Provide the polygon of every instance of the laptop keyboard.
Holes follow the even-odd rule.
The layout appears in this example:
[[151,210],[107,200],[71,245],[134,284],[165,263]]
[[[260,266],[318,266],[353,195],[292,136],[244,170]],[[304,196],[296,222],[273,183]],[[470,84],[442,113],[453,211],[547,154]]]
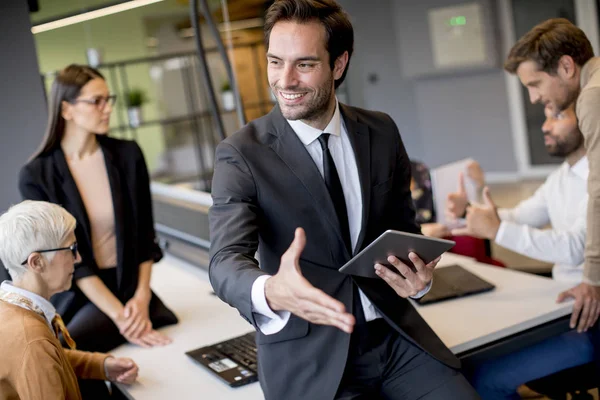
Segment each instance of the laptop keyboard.
[[254,372],[257,372],[257,350],[255,342],[255,332],[248,334],[225,341],[214,346],[214,348],[239,364],[243,365]]

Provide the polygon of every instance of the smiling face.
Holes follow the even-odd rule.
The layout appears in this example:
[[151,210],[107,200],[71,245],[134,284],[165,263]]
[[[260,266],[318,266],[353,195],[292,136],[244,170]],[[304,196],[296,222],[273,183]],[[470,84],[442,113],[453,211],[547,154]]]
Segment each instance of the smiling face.
[[318,22],[299,23],[291,21],[283,21],[275,24],[270,34],[267,58],[268,62],[268,77],[270,85],[284,117],[289,120],[301,120],[312,126],[322,128],[323,118],[330,118],[335,102],[334,82],[341,77],[348,61],[347,51],[335,61],[333,71],[330,65],[329,54],[326,48],[326,34],[324,26]]
[[566,110],[557,114],[553,112],[550,106],[545,107],[546,119],[542,127],[544,134],[545,145],[547,150],[550,155],[558,157],[566,157],[582,147],[585,139],[579,129],[576,116],[572,103]]

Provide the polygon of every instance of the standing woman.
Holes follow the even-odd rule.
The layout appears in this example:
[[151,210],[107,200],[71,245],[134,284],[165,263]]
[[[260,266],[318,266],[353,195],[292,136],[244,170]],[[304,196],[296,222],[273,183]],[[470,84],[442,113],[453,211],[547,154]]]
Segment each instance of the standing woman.
[[99,71],[88,66],[70,65],[60,72],[52,86],[47,130],[40,149],[20,171],[19,188],[24,199],[49,201],[64,206],[77,220],[76,236],[82,261],[75,269],[73,290],[52,297],[52,302],[62,316],[73,338],[81,350],[107,352],[127,341],[145,347],[168,344],[171,340],[154,329],[176,323],[178,319],[149,288],[152,265],[162,258],[162,252],[156,244],[148,172],[141,149],[135,142],[108,137],[109,119],[116,96],[110,94],[105,79]]

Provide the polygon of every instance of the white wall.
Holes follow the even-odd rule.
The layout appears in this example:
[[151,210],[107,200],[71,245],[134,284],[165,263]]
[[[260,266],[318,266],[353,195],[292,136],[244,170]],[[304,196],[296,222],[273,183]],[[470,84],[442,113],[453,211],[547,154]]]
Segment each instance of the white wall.
[[408,152],[412,158],[422,159],[424,155],[424,150],[417,112],[416,100],[414,94],[414,82],[401,79],[402,73],[400,68],[398,43],[392,27],[396,22],[392,13],[392,0],[378,0],[374,2],[369,2],[362,0],[339,0],[350,17],[355,31],[355,47],[347,77],[347,86],[350,102],[356,106],[386,112],[393,118],[398,126]]
[[[429,59],[430,45],[426,11],[430,8],[464,3],[464,0],[423,0],[419,1],[387,0],[368,2],[361,0],[342,0],[341,4],[350,15],[355,29],[355,50],[348,77],[348,88],[352,105],[388,112],[398,125],[410,156],[423,161],[431,167],[466,157],[472,157],[478,160],[487,172],[503,176],[515,175],[517,171],[509,114],[504,71],[500,68],[503,56],[499,42],[494,44],[498,53],[498,67],[473,72],[416,79],[402,79],[402,66],[413,70],[417,61]],[[496,5],[494,0],[480,0],[482,7],[496,19]],[[372,84],[368,78],[375,74],[379,80]]]

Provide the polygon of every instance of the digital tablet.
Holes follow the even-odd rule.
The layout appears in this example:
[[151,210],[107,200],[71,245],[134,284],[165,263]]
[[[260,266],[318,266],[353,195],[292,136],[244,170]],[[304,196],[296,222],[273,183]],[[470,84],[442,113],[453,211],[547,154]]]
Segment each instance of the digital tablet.
[[387,230],[359,253],[338,270],[347,274],[371,278],[380,278],[375,272],[374,267],[376,263],[390,267],[393,272],[399,272],[387,260],[387,256],[394,256],[410,267],[414,270],[414,264],[408,259],[408,254],[412,252],[416,253],[426,264],[434,260],[445,252],[451,249],[456,244],[453,241],[428,237],[421,235],[391,230]]

